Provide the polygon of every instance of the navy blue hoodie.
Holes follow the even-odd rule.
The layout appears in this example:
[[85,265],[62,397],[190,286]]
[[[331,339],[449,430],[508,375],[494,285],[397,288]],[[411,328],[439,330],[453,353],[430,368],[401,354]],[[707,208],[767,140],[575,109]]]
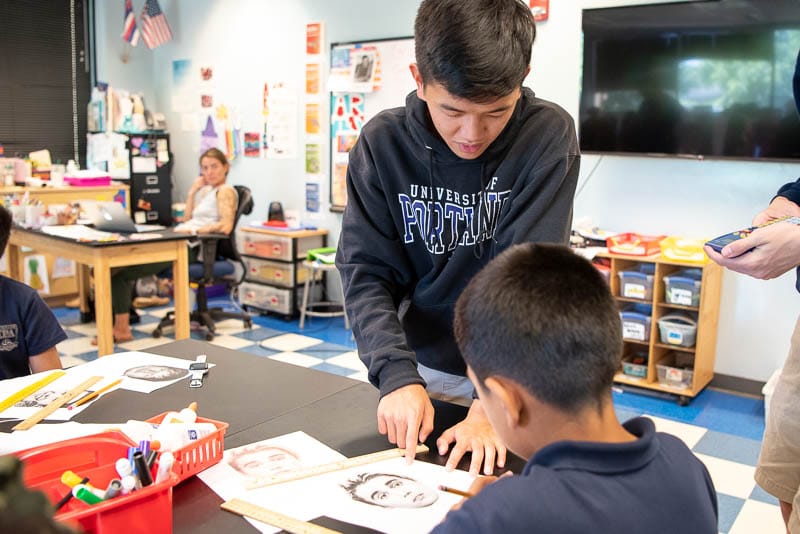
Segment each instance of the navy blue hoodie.
[[348,199],[335,262],[341,274],[347,308],[362,361],[368,366],[370,381],[380,389],[381,396],[409,384],[425,384],[416,369],[416,363],[448,373],[464,376],[467,370],[453,337],[452,324],[455,301],[472,276],[497,254],[513,244],[529,241],[567,243],[571,223],[573,197],[579,171],[579,150],[572,117],[555,104],[537,98],[525,87],[507,126],[481,156],[472,160],[458,158],[435,132],[426,105],[414,92],[408,95],[405,107],[383,111],[365,125],[349,157],[347,180]]

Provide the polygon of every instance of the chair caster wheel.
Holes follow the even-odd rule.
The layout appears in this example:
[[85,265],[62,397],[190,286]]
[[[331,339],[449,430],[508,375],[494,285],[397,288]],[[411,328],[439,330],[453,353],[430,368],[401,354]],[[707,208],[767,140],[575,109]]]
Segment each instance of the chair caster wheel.
[[206,333],[205,338],[206,341],[213,341],[213,340],[215,336],[214,334],[209,332],[210,333]]
[[156,328],[152,333],[152,337],[155,338],[160,338],[162,335],[162,331],[160,328]]

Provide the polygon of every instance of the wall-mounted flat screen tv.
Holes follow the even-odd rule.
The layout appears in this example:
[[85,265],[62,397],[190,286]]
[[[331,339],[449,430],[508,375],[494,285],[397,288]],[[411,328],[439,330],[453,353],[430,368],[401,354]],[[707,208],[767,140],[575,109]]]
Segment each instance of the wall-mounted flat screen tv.
[[583,10],[583,60],[579,126],[581,150],[588,153],[642,154],[718,158],[800,160],[800,119],[793,100],[792,83],[800,41],[800,3],[796,0],[716,0],[644,5]]

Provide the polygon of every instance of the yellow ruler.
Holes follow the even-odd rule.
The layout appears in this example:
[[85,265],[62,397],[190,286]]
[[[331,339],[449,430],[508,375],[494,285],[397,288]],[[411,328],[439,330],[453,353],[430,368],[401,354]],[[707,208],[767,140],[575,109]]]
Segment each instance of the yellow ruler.
[[62,370],[57,370],[25,387],[0,402],[0,412],[5,410],[34,393],[48,384],[65,375],[67,373]]
[[29,417],[12,428],[12,430],[26,430],[31,428],[61,407],[88,389],[104,377],[99,376],[95,376],[86,380],[74,388],[68,391]]
[[263,522],[282,529],[293,534],[339,534],[339,531],[334,530],[308,522],[296,519],[262,507],[253,504],[243,500],[236,498],[220,504],[222,509]]
[[[395,448],[346,459],[326,464],[302,468],[271,477],[267,477],[254,480],[246,484],[247,489],[253,489],[314,476],[389,459],[405,456],[405,449]],[[416,450],[416,454],[424,453],[428,451],[428,447],[423,444],[418,444]]]

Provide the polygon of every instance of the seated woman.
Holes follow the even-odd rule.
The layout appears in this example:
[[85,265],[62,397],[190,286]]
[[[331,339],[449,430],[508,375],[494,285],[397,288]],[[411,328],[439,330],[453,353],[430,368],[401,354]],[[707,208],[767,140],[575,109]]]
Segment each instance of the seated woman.
[[[226,183],[230,166],[224,153],[215,147],[205,151],[200,157],[201,174],[191,186],[186,203],[184,221],[175,227],[175,231],[194,235],[208,233],[230,234],[233,230],[238,199],[236,190]],[[120,268],[112,271],[112,305],[114,316],[113,334],[116,343],[133,340],[129,311],[131,305],[132,285],[139,278],[159,273],[172,266],[167,262]],[[189,244],[189,263],[195,261],[199,253],[199,242]]]

